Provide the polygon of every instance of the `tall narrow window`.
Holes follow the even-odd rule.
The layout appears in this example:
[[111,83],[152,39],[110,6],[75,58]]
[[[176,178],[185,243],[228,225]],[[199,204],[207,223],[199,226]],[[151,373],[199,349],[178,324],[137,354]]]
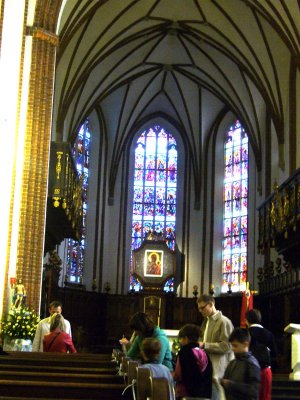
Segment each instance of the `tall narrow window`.
[[[135,148],[134,175],[133,201],[132,224],[132,250],[138,248],[149,232],[154,232],[164,238],[169,248],[175,250],[176,222],[177,156],[177,148],[175,138],[163,128],[159,126],[154,126],[141,134],[137,140]],[[131,275],[130,285],[132,290],[139,290],[139,282]],[[166,286],[166,291],[172,291],[172,284],[170,281]]]
[[248,232],[248,136],[238,120],[230,128],[226,135],[224,152],[225,152],[224,198],[223,237],[223,276],[222,293],[231,290],[234,292],[246,290],[247,272],[247,254]]
[[66,274],[70,282],[81,283],[83,275],[83,267],[85,246],[86,228],[87,197],[88,187],[89,166],[90,156],[90,143],[91,137],[87,120],[85,122],[81,127],[79,131],[72,150],[72,154],[75,161],[78,174],[82,178],[83,192],[83,223],[82,238],[80,242],[69,239],[68,241],[67,256],[67,267]]

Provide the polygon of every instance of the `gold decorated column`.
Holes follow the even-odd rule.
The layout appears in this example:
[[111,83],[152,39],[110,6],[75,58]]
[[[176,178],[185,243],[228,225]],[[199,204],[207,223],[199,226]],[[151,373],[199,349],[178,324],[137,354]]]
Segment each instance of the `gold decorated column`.
[[22,278],[27,290],[27,297],[26,304],[38,310],[40,302],[41,280],[42,270],[46,203],[50,136],[51,138],[51,119],[54,75],[56,46],[58,45],[58,37],[52,33],[40,28],[29,28],[26,33],[32,36],[32,57],[29,90],[24,157],[24,164],[22,180],[21,210],[20,215],[17,256],[17,266],[16,273],[18,277]]

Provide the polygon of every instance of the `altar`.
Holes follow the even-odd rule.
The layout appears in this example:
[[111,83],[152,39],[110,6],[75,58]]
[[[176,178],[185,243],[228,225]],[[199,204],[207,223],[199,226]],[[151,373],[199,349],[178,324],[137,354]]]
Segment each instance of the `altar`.
[[285,332],[290,333],[291,333],[291,367],[292,371],[288,377],[292,380],[300,380],[300,324],[290,323],[284,330]]
[[141,292],[144,296],[144,310],[158,326],[164,318],[164,314],[166,298],[164,288],[167,281],[172,280],[173,284],[173,291],[167,294],[171,296],[176,296],[176,292],[178,285],[183,281],[183,255],[178,249],[172,250],[168,247],[165,240],[157,235],[149,234],[140,247],[133,251],[133,273],[141,283],[143,289]]

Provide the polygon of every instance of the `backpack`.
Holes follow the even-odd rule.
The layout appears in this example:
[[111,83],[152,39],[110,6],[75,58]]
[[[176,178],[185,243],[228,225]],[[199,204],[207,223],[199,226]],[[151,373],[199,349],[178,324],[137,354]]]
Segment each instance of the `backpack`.
[[253,344],[251,339],[250,350],[252,354],[257,360],[259,364],[261,369],[268,367],[271,365],[271,360],[270,349],[265,345],[257,341],[253,338]]

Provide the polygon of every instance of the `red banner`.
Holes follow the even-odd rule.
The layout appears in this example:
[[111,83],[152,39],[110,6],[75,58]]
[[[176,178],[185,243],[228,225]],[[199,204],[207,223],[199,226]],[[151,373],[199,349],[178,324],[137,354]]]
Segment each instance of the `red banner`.
[[246,322],[245,315],[248,310],[253,309],[253,293],[251,290],[247,289],[246,291],[242,292],[242,304],[241,309],[240,326],[241,328],[245,328],[247,327]]

